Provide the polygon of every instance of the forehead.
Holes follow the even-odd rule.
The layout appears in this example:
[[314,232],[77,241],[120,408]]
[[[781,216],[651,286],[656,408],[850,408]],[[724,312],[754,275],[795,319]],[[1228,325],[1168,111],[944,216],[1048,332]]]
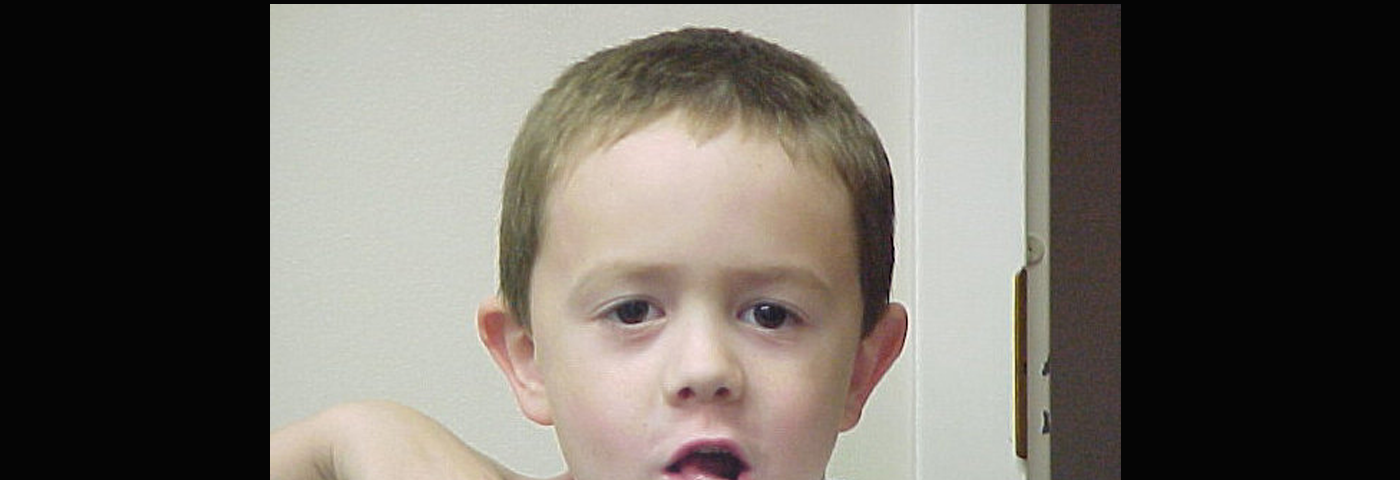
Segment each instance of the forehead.
[[715,271],[751,271],[754,265],[782,266],[787,272],[807,271],[836,290],[859,295],[853,211],[849,194],[832,169],[812,162],[792,161],[777,140],[734,127],[707,140],[698,140],[682,122],[672,118],[655,122],[606,147],[574,160],[575,165],[554,182],[544,212],[539,268],[554,268],[565,274],[598,265],[662,265],[709,268]]

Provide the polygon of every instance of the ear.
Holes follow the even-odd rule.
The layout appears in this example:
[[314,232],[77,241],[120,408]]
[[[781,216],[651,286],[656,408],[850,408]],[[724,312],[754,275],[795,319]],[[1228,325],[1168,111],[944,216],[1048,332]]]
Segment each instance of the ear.
[[545,386],[536,364],[533,338],[530,331],[520,324],[510,312],[505,303],[499,296],[494,296],[483,301],[478,309],[477,316],[478,333],[495,362],[507,378],[520,408],[527,418],[541,425],[552,425],[553,421]]
[[908,325],[908,315],[906,309],[898,303],[890,303],[886,308],[880,320],[869,334],[861,340],[856,356],[840,431],[844,432],[854,427],[859,422],[864,406],[875,387],[901,353]]

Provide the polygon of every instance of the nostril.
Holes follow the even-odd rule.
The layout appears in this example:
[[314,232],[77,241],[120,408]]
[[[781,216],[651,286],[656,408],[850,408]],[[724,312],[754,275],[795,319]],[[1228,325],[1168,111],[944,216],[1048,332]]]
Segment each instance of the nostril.
[[[685,387],[677,392],[677,397],[681,400],[689,400],[696,397],[697,393],[692,387]],[[728,387],[721,387],[715,390],[712,397],[707,397],[710,399],[727,399],[731,396],[732,392]]]

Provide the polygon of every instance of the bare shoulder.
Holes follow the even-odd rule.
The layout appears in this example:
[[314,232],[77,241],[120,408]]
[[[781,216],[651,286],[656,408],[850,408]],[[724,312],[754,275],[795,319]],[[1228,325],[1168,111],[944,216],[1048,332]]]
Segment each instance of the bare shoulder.
[[305,421],[319,431],[326,445],[322,451],[327,452],[319,462],[326,477],[344,480],[408,479],[497,480],[530,480],[505,468],[480,452],[467,445],[446,427],[418,410],[396,402],[375,400],[341,404],[328,409]]

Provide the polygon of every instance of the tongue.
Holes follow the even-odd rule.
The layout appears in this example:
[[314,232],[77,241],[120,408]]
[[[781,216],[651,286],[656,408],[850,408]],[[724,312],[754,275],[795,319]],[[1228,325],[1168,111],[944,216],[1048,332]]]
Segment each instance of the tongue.
[[736,479],[742,468],[738,461],[730,455],[721,453],[713,454],[691,454],[676,464],[674,468],[687,480],[718,479]]

